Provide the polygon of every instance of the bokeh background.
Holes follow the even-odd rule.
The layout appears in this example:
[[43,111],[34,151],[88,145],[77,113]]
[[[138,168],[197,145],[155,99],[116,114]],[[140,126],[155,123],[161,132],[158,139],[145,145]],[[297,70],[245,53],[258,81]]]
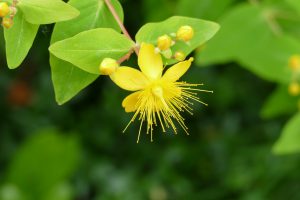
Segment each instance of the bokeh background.
[[[106,77],[101,77],[70,102],[62,106],[58,106],[55,100],[50,71],[48,48],[53,24],[40,27],[38,36],[28,56],[20,68],[16,70],[7,70],[2,29],[0,35],[0,200],[135,200],[144,199],[157,200],[178,199],[229,200],[233,199],[250,200],[283,199],[296,200],[300,199],[300,157],[296,154],[280,156],[272,154],[272,146],[279,137],[283,127],[291,115],[285,115],[271,119],[263,119],[260,114],[265,101],[277,85],[266,80],[245,69],[241,63],[233,61],[207,67],[195,63],[191,70],[184,77],[187,82],[204,82],[206,89],[214,90],[214,94],[200,94],[201,98],[210,106],[194,105],[194,116],[184,114],[191,133],[188,137],[182,132],[175,136],[171,133],[161,134],[161,130],[156,130],[153,144],[144,133],[139,144],[136,144],[138,125],[133,125],[125,134],[121,132],[131,118],[131,114],[126,114],[121,106],[122,99],[128,94],[118,88]],[[240,3],[255,4],[261,1],[207,0],[121,0],[125,14],[125,23],[132,35],[146,22],[163,20],[171,15],[183,15],[218,21]],[[255,37],[254,32],[249,32],[249,37]],[[271,5],[279,1],[266,1]],[[237,30],[232,30],[233,36]]]

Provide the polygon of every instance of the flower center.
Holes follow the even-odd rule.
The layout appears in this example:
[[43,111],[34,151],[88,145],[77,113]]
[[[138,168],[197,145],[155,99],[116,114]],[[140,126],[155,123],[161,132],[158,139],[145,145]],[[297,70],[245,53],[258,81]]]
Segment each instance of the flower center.
[[152,89],[152,94],[159,98],[163,98],[163,88],[159,86],[154,86]]

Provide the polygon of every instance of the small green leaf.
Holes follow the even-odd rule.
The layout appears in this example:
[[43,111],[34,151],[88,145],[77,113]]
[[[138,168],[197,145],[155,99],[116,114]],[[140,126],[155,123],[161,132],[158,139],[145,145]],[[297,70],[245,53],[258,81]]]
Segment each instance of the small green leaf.
[[[219,29],[219,25],[213,22],[192,18],[176,16],[168,19],[162,22],[158,23],[150,23],[143,26],[138,32],[136,36],[136,41],[140,44],[144,42],[149,43],[156,45],[158,37],[159,37],[165,34],[169,34],[176,33],[178,29],[182,26],[188,25],[192,27],[195,33],[194,37],[188,44],[184,42],[179,41],[172,47],[172,51],[175,52],[179,50],[183,51],[187,56],[189,54],[198,47],[203,44],[214,36]],[[177,62],[171,59],[166,61],[166,63],[171,64]]]
[[40,25],[34,25],[27,22],[24,17],[22,13],[23,12],[18,12],[15,17],[14,20],[14,25],[9,29],[5,29],[4,33],[5,37],[6,49],[6,55],[8,67],[11,69],[17,68],[23,61],[27,55],[32,45],[37,33],[39,26]]
[[34,134],[18,151],[12,162],[7,175],[7,182],[15,185],[22,191],[26,191],[26,193],[32,197],[28,199],[43,199],[49,193],[51,189],[67,179],[74,171],[77,168],[79,159],[79,153],[80,149],[77,138],[61,134],[53,130],[46,130]]
[[280,137],[273,147],[273,152],[276,154],[280,154],[299,153],[300,151],[300,133],[299,129],[300,119],[300,113],[298,113],[288,122],[284,128],[282,133]]
[[[57,23],[55,26],[52,34],[51,43],[52,44],[56,42],[73,36],[83,31],[102,27],[113,28],[116,30],[120,30],[118,25],[116,21],[112,15],[109,11],[103,0],[91,0],[87,1],[77,0],[70,0],[69,3],[72,6],[76,8],[81,12],[80,16],[75,19],[63,22]],[[68,62],[62,60],[58,58],[51,54],[50,57],[50,61],[52,76],[53,83],[55,92],[56,100],[60,105],[68,101],[84,88],[97,79],[99,75],[92,74],[84,71]],[[112,4],[120,17],[123,21],[123,12],[121,4],[116,0],[111,0]]]
[[68,4],[60,0],[22,0],[18,3],[18,7],[22,10],[27,21],[33,24],[49,24],[62,21],[69,20],[76,17],[80,14],[79,11]]
[[277,88],[270,96],[267,100],[262,109],[261,114],[263,118],[271,118],[276,117],[282,115],[295,113],[297,110],[297,97],[292,97],[288,92],[288,86],[286,85],[282,85]]
[[99,66],[101,62],[104,58],[110,58],[119,59],[126,54],[134,47],[135,43],[127,38],[123,35],[119,33],[112,29],[106,28],[100,28],[96,29],[83,32],[71,38],[52,44],[49,49],[52,54],[61,59],[69,62],[90,73],[99,74]]

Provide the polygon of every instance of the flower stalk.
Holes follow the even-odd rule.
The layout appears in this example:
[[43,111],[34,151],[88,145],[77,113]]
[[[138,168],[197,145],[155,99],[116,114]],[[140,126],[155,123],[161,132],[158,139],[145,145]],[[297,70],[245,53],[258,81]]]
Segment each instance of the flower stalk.
[[[133,41],[134,41],[128,32],[119,16],[117,13],[110,0],[104,0],[105,3],[108,7],[113,16],[121,29],[124,35],[129,39]],[[137,47],[135,47],[134,50],[136,54],[137,56],[139,52]]]

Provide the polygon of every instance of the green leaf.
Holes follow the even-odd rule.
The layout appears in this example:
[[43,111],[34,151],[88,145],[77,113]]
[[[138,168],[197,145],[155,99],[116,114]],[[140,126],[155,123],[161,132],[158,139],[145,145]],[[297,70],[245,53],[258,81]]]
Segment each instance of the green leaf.
[[299,0],[287,0],[288,3],[296,10],[297,10],[298,13],[300,13],[300,7]]
[[18,12],[15,17],[14,20],[14,25],[9,29],[5,29],[4,33],[5,37],[6,49],[6,55],[8,67],[11,69],[17,68],[23,61],[27,55],[32,45],[37,33],[39,26],[40,25],[34,25],[27,22],[24,17],[22,13],[23,12]]
[[[115,30],[119,30],[119,26],[108,9],[105,5],[103,0],[91,0],[87,1],[77,0],[70,0],[69,3],[72,6],[76,8],[81,12],[80,16],[75,19],[68,21],[57,23],[54,28],[51,40],[51,44],[52,43],[71,37],[83,31],[92,29],[100,27],[114,28]],[[55,57],[54,55],[50,55],[50,62],[52,74],[52,78],[55,91],[56,100],[60,105],[68,101],[84,88],[97,79],[98,75],[88,73],[69,63],[60,59]],[[123,19],[123,12],[122,7],[117,0],[111,0],[113,5],[121,19]]]
[[297,102],[298,98],[293,96],[289,95],[288,90],[288,86],[286,85],[281,85],[273,92],[267,100],[262,109],[261,114],[263,118],[271,118],[276,117],[282,115],[289,115],[296,112],[297,110]]
[[50,62],[52,73],[52,79],[54,87],[55,92],[56,100],[59,105],[61,105],[67,102],[68,101],[84,88],[93,82],[98,78],[98,75],[88,73],[80,69],[72,64],[55,57],[56,56],[52,55],[50,57]]
[[280,137],[273,147],[273,152],[276,154],[280,154],[299,153],[300,151],[300,133],[299,129],[300,119],[300,113],[298,113],[288,122],[284,128],[282,133]]
[[267,80],[268,80],[285,84],[291,82],[292,72],[288,66],[288,61],[291,56],[295,54],[300,54],[300,41],[288,36],[282,35],[282,36],[266,38],[261,44],[264,44],[261,46],[256,46],[252,47],[251,51],[247,51],[245,54],[241,54],[238,60],[243,66],[257,75]]
[[205,46],[204,51],[198,54],[197,61],[201,64],[208,65],[218,63],[223,63],[231,61],[236,60],[240,53],[247,52],[252,49],[254,45],[259,44],[267,38],[273,35],[269,28],[267,27],[264,19],[261,14],[261,8],[257,6],[253,6],[248,4],[242,4],[232,9],[229,13],[222,17],[222,20],[220,21],[221,29],[217,35]]
[[231,11],[221,22],[222,29],[211,42],[209,42],[204,50],[197,57],[198,64],[210,65],[219,63],[223,63],[235,61],[240,63],[244,67],[264,79],[281,83],[289,83],[291,76],[291,71],[287,66],[289,58],[292,55],[300,52],[300,42],[293,38],[276,32],[272,23],[268,17],[272,12],[267,8],[258,6],[254,6],[246,4],[242,4]]
[[265,0],[264,3],[274,14],[273,14],[275,21],[274,21],[282,31],[284,33],[299,39],[300,33],[300,5],[298,0],[269,0]]
[[196,0],[179,0],[178,5],[178,12],[180,15],[193,17],[198,18],[213,20],[216,20],[223,13],[224,13],[235,0],[221,0],[223,1],[217,0],[200,0],[202,1]]
[[96,29],[83,32],[71,38],[52,44],[49,49],[52,54],[61,59],[69,62],[90,73],[99,74],[99,66],[101,62],[104,58],[110,58],[119,59],[125,55],[134,47],[135,43],[123,35],[119,33],[112,29],[106,28],[100,28]]
[[[151,43],[155,45],[159,36],[161,36],[165,34],[169,34],[176,33],[178,29],[182,26],[187,25],[193,27],[195,34],[194,38],[187,44],[184,42],[179,41],[172,47],[172,51],[175,52],[179,50],[183,51],[187,56],[189,54],[198,47],[203,44],[214,36],[219,29],[219,25],[213,22],[192,18],[176,16],[168,19],[162,22],[158,23],[150,23],[143,26],[138,32],[136,36],[136,41],[140,44],[143,42],[147,43]],[[171,64],[177,62],[171,59],[166,61],[166,63]]]
[[49,24],[62,21],[69,20],[76,17],[80,14],[79,11],[61,0],[21,0],[18,4],[18,6],[24,14],[24,16],[28,22],[32,23],[33,24]]
[[22,191],[26,192],[26,194],[31,195],[31,199],[44,199],[44,196],[48,194],[50,190],[62,182],[64,182],[74,171],[77,167],[79,159],[79,147],[78,140],[73,137],[60,134],[53,130],[45,130],[36,134],[24,144],[18,151],[13,159],[7,175],[7,182],[14,184]]

